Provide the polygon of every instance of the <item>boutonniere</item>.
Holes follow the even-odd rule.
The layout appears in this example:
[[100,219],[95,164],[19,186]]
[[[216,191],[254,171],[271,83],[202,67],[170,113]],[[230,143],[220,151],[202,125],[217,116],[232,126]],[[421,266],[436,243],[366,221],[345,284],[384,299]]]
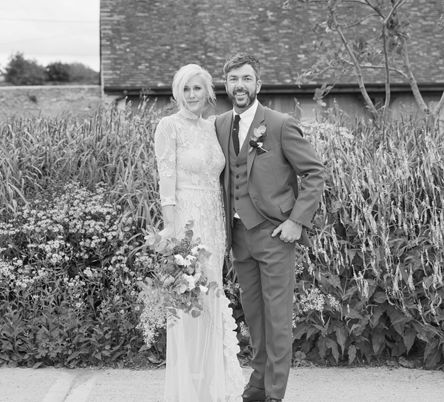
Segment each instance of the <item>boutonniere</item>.
[[249,144],[252,148],[249,150],[256,149],[257,153],[260,154],[269,151],[263,148],[263,143],[265,139],[266,135],[266,127],[267,126],[263,125],[258,126],[260,127],[254,128],[252,136],[250,138]]

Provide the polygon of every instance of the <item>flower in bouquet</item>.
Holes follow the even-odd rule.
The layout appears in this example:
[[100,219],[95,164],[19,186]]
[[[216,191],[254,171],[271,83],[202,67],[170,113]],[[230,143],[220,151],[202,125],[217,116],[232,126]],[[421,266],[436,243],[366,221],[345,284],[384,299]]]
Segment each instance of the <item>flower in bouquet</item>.
[[216,288],[217,284],[208,280],[204,269],[210,254],[204,245],[200,244],[198,240],[193,240],[192,223],[186,226],[184,239],[164,239],[156,233],[146,235],[147,244],[153,254],[152,263],[147,269],[149,273],[148,278],[140,284],[142,289],[139,295],[139,299],[144,305],[139,326],[143,331],[146,343],[150,346],[159,331],[166,326],[167,318],[173,319],[178,317],[182,313],[197,317],[203,312],[203,297],[212,289]]

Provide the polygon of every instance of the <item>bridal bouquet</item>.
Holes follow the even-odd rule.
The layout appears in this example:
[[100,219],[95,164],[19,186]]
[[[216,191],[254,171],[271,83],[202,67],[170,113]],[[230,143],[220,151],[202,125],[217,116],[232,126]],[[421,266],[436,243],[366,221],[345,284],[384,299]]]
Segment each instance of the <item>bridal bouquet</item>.
[[218,285],[214,282],[209,282],[202,268],[206,263],[210,254],[203,245],[194,240],[190,222],[186,227],[186,232],[184,238],[180,240],[174,239],[164,239],[158,234],[152,233],[144,237],[147,245],[153,251],[149,260],[148,275],[144,282],[140,282],[141,290],[139,299],[144,305],[138,326],[143,332],[146,343],[150,346],[161,329],[166,327],[167,318],[178,318],[179,311],[197,318],[202,313],[203,309],[202,297]]

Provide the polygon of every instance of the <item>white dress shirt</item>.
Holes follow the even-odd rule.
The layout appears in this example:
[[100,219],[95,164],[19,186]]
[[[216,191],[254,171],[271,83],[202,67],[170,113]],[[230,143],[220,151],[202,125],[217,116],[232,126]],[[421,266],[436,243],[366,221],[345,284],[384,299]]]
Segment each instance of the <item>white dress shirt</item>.
[[[258,101],[256,98],[255,100],[250,108],[240,114],[239,129],[239,149],[241,149],[246,138],[252,122],[256,113],[258,105]],[[237,114],[233,108],[233,117]]]

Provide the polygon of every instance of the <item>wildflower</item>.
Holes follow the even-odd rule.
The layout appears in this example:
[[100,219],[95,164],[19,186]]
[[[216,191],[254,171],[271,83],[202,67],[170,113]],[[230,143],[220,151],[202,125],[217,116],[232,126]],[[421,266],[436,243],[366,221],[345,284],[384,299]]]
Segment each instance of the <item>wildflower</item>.
[[240,331],[241,335],[245,337],[249,337],[250,335],[249,329],[245,322],[241,321],[239,327],[240,325]]
[[319,288],[314,288],[306,295],[302,295],[300,301],[302,311],[307,312],[311,310],[315,310],[321,312],[324,310],[325,301],[325,297],[320,292]]
[[167,275],[163,281],[163,286],[167,287],[174,283],[175,279],[173,276],[169,275]]
[[188,290],[189,290],[186,284],[185,283],[181,283],[177,288],[176,290],[178,294],[183,294]]
[[185,266],[185,260],[183,256],[179,254],[175,254],[177,255],[174,255],[174,261],[177,265],[184,266]]
[[90,268],[91,267],[88,267],[83,271],[86,276],[90,278],[93,277],[93,273]]
[[339,301],[335,299],[332,295],[328,294],[327,297],[328,302],[332,308],[338,311],[340,311],[340,305]]
[[199,288],[202,293],[207,293],[209,289],[208,288],[208,287],[201,285],[199,285]]
[[195,262],[197,258],[195,257],[197,256],[191,255],[187,255],[185,258],[185,264],[183,265],[188,266],[189,266],[194,262]]
[[200,244],[196,246],[191,249],[191,255],[196,256],[198,255],[200,251],[206,248],[205,246]]
[[197,278],[192,275],[183,274],[182,277],[186,282],[188,285],[188,287],[190,290],[194,288],[196,284]]

